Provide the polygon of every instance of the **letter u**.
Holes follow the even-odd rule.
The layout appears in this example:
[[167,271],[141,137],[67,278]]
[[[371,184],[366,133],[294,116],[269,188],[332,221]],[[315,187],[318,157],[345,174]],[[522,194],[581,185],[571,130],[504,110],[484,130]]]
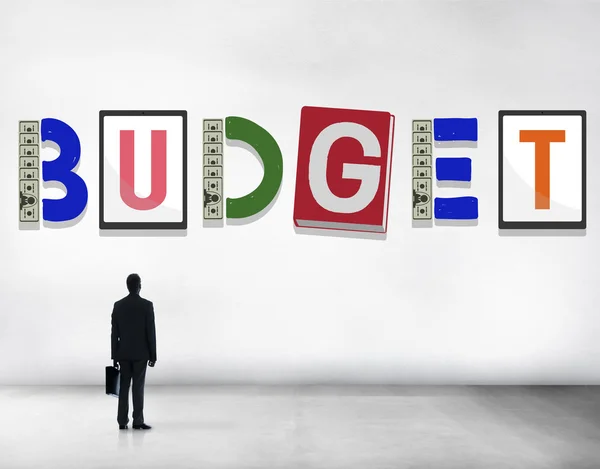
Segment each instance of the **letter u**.
[[120,195],[125,204],[136,210],[151,210],[162,204],[166,197],[167,174],[166,173],[166,130],[151,130],[151,191],[149,196],[145,198],[141,198],[136,195],[134,190],[135,182],[135,167],[134,130],[120,130]]

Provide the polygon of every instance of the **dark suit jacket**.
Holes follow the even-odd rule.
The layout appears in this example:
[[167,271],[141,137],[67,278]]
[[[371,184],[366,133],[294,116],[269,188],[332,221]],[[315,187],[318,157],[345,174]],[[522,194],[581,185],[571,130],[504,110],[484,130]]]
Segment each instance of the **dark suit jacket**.
[[116,302],[112,313],[111,352],[111,360],[146,360],[157,361],[156,348],[155,317],[152,302],[142,298],[137,294],[131,294]]

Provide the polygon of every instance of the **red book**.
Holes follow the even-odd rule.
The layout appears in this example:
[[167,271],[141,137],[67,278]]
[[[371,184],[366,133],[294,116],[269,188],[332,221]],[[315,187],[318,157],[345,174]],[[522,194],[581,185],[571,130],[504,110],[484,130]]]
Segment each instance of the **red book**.
[[387,232],[387,221],[394,129],[394,116],[388,112],[309,107],[303,107],[301,113],[294,214],[294,222],[297,227],[334,229],[348,231],[359,231],[383,233]]

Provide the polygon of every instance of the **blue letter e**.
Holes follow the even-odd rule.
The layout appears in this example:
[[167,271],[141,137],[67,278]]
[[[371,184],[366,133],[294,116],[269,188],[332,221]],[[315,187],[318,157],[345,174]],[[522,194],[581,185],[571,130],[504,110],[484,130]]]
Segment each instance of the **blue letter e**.
[[65,187],[66,195],[61,199],[43,199],[43,220],[51,222],[63,222],[75,219],[82,213],[87,205],[88,197],[87,187],[83,179],[73,171],[79,162],[81,150],[79,138],[75,132],[70,126],[59,120],[51,118],[46,118],[41,120],[41,142],[49,141],[57,144],[60,150],[59,156],[55,160],[42,162],[42,178],[44,182],[59,182]]

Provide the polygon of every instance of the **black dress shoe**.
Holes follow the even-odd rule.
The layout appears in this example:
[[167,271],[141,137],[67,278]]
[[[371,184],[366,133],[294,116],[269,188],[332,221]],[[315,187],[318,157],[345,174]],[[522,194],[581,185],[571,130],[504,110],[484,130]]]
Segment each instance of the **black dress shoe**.
[[152,428],[151,426],[144,424],[140,424],[142,425],[133,425],[133,429],[142,430],[148,430]]
[[122,430],[127,430],[128,428],[128,426],[126,425],[119,425],[119,429]]

